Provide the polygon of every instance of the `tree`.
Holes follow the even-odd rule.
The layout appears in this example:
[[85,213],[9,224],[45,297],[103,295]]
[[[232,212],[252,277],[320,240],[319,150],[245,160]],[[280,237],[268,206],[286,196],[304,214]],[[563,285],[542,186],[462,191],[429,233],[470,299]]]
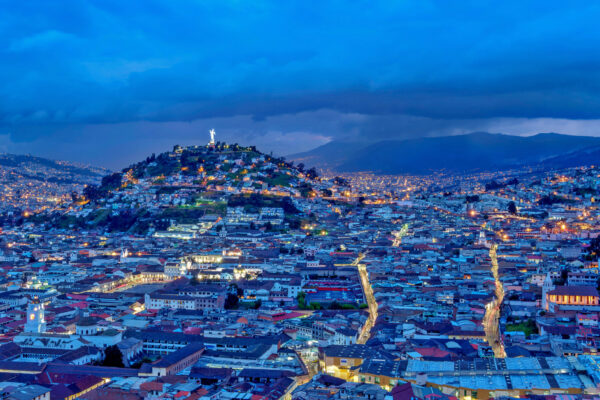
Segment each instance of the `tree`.
[[545,195],[538,200],[538,205],[550,206],[557,203],[572,203],[573,201],[566,198],[555,195]]
[[129,210],[124,210],[115,216],[109,215],[107,219],[108,223],[108,230],[112,232],[113,231],[126,231],[134,225],[138,218],[136,214]]
[[342,308],[342,305],[336,301],[334,300],[329,306],[328,308],[332,310],[338,310]]
[[237,308],[239,300],[237,294],[229,293],[226,298],[224,308],[227,309],[233,309]]
[[496,180],[492,180],[492,181],[486,184],[485,185],[485,189],[486,191],[499,189],[505,186],[505,185],[502,184],[497,182]]
[[299,229],[301,226],[301,224],[299,220],[297,219],[290,219],[289,221],[289,225],[290,229]]
[[297,297],[298,307],[301,309],[306,309],[306,293],[305,293],[301,291],[301,292],[298,293]]
[[105,351],[104,350],[105,357],[102,363],[103,366],[116,367],[124,367],[123,360],[122,361],[123,356],[120,350],[116,345],[112,345],[107,347]]
[[101,198],[103,193],[99,190],[98,186],[91,184],[93,185],[87,185],[83,190],[83,194],[88,200],[93,201],[98,199]]
[[334,182],[336,185],[343,186],[349,186],[349,183],[345,178],[337,176],[335,177],[334,178]]
[[511,214],[516,215],[517,213],[517,209],[516,205],[514,201],[511,201],[508,205],[508,212]]
[[299,211],[295,206],[291,198],[289,197],[284,197],[281,201],[281,206],[286,214],[297,214],[300,212]]
[[313,167],[306,171],[306,176],[311,179],[315,179],[319,177],[319,176],[315,168]]
[[116,172],[116,173],[111,174],[106,176],[102,178],[101,184],[101,188],[105,189],[106,190],[112,190],[117,188],[121,186],[123,177],[121,173]]
[[138,369],[145,363],[150,364],[152,361],[152,359],[148,357],[144,357],[144,358],[130,365],[130,368],[134,369]]

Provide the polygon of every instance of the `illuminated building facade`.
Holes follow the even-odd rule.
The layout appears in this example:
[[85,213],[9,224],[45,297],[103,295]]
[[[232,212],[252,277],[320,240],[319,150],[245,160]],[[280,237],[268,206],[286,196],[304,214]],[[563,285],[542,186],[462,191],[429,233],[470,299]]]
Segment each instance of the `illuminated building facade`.
[[568,308],[571,306],[575,306],[580,308],[591,307],[597,307],[599,304],[599,295],[597,289],[591,286],[557,286],[556,288],[546,293],[545,304],[546,311],[554,312],[560,309]]

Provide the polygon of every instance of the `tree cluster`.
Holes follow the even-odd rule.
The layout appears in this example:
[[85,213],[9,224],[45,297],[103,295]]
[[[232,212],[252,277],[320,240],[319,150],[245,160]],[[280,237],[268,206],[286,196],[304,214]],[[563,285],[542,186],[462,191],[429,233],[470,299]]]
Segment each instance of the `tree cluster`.
[[513,178],[503,183],[498,182],[495,180],[493,180],[485,185],[485,189],[486,191],[495,190],[503,188],[507,186],[511,186],[519,184],[519,182],[517,178]]

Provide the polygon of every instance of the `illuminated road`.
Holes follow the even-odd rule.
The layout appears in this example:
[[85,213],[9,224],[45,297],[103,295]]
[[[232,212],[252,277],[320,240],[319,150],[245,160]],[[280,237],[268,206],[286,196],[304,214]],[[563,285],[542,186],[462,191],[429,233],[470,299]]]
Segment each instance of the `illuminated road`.
[[393,234],[395,238],[393,242],[392,247],[398,247],[401,243],[402,237],[406,236],[408,232],[408,224],[404,224],[400,230],[398,231],[393,231],[392,234]]
[[497,245],[494,243],[490,249],[489,254],[491,261],[491,268],[495,282],[495,298],[486,305],[486,310],[483,321],[486,338],[494,353],[495,357],[500,358],[505,358],[506,354],[499,330],[499,322],[501,306],[504,296],[504,289],[499,277],[497,255]]
[[88,291],[92,292],[109,293],[121,292],[129,289],[136,286],[140,285],[161,283],[165,283],[169,281],[166,277],[161,275],[154,277],[145,277],[141,274],[136,276],[115,280],[107,283],[100,286],[97,286]]
[[306,367],[308,374],[304,376],[300,379],[300,376],[295,377],[296,383],[298,385],[304,384],[308,381],[312,380],[313,376],[319,373],[319,369],[318,358],[313,359],[306,357],[306,353],[302,351],[296,351],[297,356],[300,358]]
[[370,337],[371,331],[377,318],[378,312],[378,305],[374,297],[372,287],[369,280],[365,264],[360,264],[360,263],[367,253],[361,253],[353,263],[358,269],[362,287],[368,307],[369,316],[362,328],[357,343],[364,344]]

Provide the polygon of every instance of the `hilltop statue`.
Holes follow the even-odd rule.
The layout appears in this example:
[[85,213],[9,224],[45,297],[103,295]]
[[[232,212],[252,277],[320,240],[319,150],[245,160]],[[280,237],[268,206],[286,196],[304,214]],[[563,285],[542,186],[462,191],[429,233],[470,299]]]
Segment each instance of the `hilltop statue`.
[[212,129],[209,131],[211,139],[210,140],[209,145],[214,145],[215,143],[215,134],[216,134],[214,129]]

